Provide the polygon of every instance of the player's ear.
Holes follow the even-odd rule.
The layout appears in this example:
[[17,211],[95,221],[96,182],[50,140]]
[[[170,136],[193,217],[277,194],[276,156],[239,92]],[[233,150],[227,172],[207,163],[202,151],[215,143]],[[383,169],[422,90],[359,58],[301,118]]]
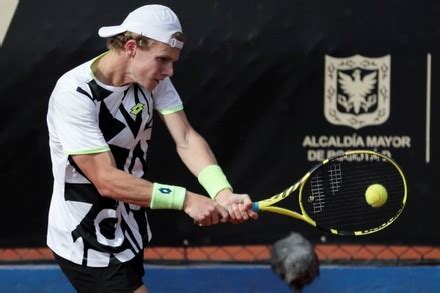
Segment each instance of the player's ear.
[[136,40],[132,39],[130,39],[125,43],[124,48],[126,53],[129,58],[133,58],[134,57],[136,53],[137,45]]

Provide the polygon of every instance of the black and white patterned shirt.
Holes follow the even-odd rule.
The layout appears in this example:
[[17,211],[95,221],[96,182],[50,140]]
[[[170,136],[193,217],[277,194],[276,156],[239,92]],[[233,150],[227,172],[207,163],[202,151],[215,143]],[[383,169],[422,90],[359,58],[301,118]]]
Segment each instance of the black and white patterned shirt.
[[148,145],[151,135],[154,109],[166,115],[183,109],[181,100],[169,78],[162,81],[151,92],[136,84],[119,87],[104,85],[94,78],[91,67],[96,58],[69,71],[59,79],[50,97],[47,118],[54,183],[48,221],[47,244],[56,254],[75,263],[93,267],[102,267],[130,260],[139,252],[152,237],[145,208],[101,196],[96,189],[75,164],[70,156],[80,154],[90,154],[111,151],[115,159],[117,168],[139,177],[143,176],[146,166]]

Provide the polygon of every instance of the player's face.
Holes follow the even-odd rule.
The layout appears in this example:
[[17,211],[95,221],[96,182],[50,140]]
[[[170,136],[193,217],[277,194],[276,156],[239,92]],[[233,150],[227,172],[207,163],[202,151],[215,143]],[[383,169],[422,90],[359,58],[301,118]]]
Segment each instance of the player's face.
[[133,60],[130,74],[133,81],[141,85],[145,88],[151,91],[158,85],[159,81],[172,76],[174,72],[174,63],[178,60],[181,50],[177,48],[173,48],[163,43],[156,42],[147,50],[137,50]]

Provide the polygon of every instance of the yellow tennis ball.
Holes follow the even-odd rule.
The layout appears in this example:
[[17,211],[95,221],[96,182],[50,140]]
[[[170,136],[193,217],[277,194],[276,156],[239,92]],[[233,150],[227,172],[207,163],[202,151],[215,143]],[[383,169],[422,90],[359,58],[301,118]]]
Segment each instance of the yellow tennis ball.
[[367,189],[365,193],[365,198],[368,204],[373,207],[379,207],[383,206],[386,202],[388,197],[388,195],[387,191],[383,185],[379,184],[371,184]]

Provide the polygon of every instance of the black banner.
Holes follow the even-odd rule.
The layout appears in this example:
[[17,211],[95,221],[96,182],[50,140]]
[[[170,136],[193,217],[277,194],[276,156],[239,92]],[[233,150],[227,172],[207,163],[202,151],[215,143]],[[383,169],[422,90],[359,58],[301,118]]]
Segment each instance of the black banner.
[[[356,238],[327,235],[300,221],[273,214],[262,215],[258,221],[239,225],[225,224],[203,229],[195,226],[189,217],[177,211],[155,211],[151,213],[154,245],[181,245],[184,241],[196,245],[244,244],[271,243],[293,230],[302,233],[314,242],[347,242],[439,245],[440,237],[436,230],[440,200],[435,188],[438,138],[437,94],[438,90],[437,75],[440,32],[437,21],[440,4],[434,1],[323,1],[123,1],[53,1],[5,0],[5,9],[0,12],[0,61],[1,141],[2,227],[0,246],[40,246],[45,244],[48,210],[52,189],[52,180],[46,120],[48,98],[57,80],[65,71],[105,51],[105,41],[96,34],[100,26],[119,24],[131,10],[149,3],[163,4],[171,7],[180,18],[187,39],[172,80],[183,100],[187,115],[192,124],[208,141],[236,191],[250,194],[254,200],[260,200],[281,191],[304,175],[316,162],[341,151],[351,149],[372,149],[391,156],[402,166],[408,178],[408,203],[400,218],[391,226],[377,234]],[[196,192],[205,192],[178,158],[173,142],[160,120],[156,119],[149,159],[148,179],[154,181],[185,186]]]

